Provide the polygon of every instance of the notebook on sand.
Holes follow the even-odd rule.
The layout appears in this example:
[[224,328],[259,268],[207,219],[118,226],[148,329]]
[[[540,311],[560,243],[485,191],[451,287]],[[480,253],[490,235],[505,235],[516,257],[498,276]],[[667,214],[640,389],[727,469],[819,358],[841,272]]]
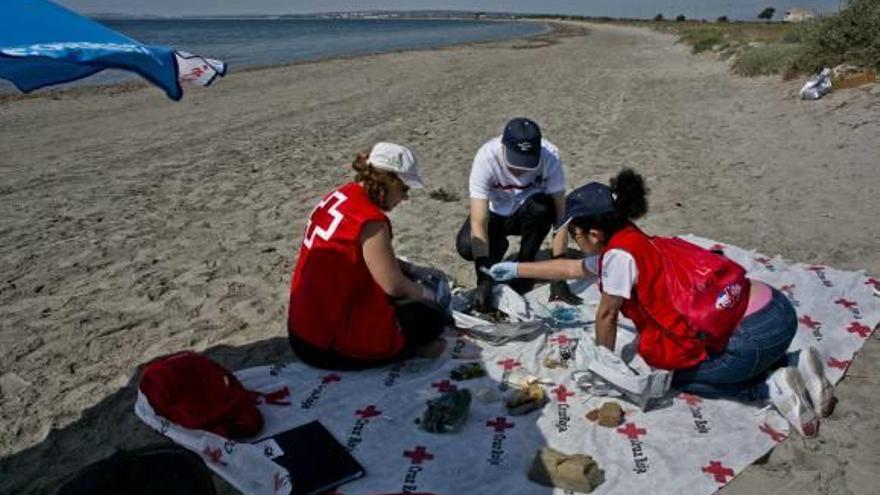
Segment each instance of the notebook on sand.
[[310,495],[323,493],[350,481],[363,477],[366,473],[364,469],[333,436],[326,428],[317,421],[313,421],[262,440],[253,444],[262,448],[268,457],[289,471],[292,488],[291,495]]

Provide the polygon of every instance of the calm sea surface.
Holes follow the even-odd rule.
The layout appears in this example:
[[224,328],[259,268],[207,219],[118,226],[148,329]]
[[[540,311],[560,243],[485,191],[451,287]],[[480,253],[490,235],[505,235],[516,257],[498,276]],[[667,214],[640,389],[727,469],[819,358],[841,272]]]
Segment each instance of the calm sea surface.
[[260,19],[256,20],[126,20],[104,21],[109,26],[144,43],[169,45],[181,50],[226,61],[231,68],[260,65],[269,65],[302,60],[448,45],[462,42],[507,39],[539,33],[548,29],[545,25],[533,22],[503,22],[458,20],[313,20]]
[[[536,22],[457,20],[398,20],[376,19],[339,20],[319,19],[176,19],[172,20],[102,20],[101,22],[143,43],[168,45],[180,50],[225,61],[232,72],[243,67],[272,65],[298,61],[380,52],[433,47],[476,41],[502,40],[537,34],[548,30],[547,25]],[[114,83],[137,77],[124,72],[108,70],[72,84],[78,85]],[[15,90],[4,81],[0,81],[0,91]]]

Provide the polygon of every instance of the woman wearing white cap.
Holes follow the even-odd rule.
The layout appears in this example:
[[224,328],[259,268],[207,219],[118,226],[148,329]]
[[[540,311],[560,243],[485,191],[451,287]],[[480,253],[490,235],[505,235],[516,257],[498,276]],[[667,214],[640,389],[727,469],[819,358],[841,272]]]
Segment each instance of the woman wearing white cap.
[[407,198],[409,189],[423,187],[415,155],[405,147],[390,143],[377,143],[369,154],[359,153],[352,164],[356,174],[353,182],[346,183],[323,198],[311,213],[301,245],[291,287],[288,320],[289,335],[294,352],[307,364],[328,369],[358,369],[381,365],[405,357],[418,348],[435,343],[445,324],[445,312],[438,303],[436,291],[415,282],[406,276],[393,250],[391,225],[385,213]]

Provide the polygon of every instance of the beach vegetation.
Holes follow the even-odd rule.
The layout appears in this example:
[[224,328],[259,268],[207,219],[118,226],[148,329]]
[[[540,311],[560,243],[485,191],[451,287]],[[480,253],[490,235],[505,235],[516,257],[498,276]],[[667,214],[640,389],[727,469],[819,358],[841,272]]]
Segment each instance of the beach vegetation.
[[687,19],[685,15],[681,14],[680,14],[675,18],[676,22],[685,22]]
[[737,74],[750,77],[756,76],[782,74],[789,76],[794,76],[790,69],[802,51],[802,47],[796,44],[774,43],[753,46],[743,51],[736,57],[732,65],[732,70]]
[[716,19],[716,22],[721,23],[728,23],[729,21],[729,19],[726,15],[722,15]]
[[662,13],[658,13],[653,19],[654,21],[661,22],[665,20],[665,19]]
[[798,34],[801,38],[803,49],[791,68],[791,72],[814,72],[825,66],[833,67],[839,64],[846,63],[876,70],[880,69],[880,0],[850,0],[837,15],[817,18],[804,23],[802,31]]
[[724,22],[720,17],[716,23],[704,24],[690,21],[684,22],[655,24],[654,28],[677,34],[680,41],[691,46],[694,53],[714,51],[723,59],[730,59],[733,72],[744,76],[781,75],[787,78],[814,73],[826,66],[831,67],[844,63],[867,69],[880,70],[880,0],[848,0],[839,14],[823,16],[800,23],[734,22]]

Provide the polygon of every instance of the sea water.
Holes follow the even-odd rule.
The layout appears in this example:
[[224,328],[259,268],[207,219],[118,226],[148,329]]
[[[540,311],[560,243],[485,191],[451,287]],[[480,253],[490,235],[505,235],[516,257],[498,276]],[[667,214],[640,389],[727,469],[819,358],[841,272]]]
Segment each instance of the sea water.
[[[540,22],[437,19],[276,19],[127,19],[99,20],[104,24],[143,43],[167,45],[179,50],[221,60],[227,63],[231,71],[247,67],[264,66],[319,59],[443,46],[468,42],[512,39],[541,33],[549,30],[548,26]],[[106,71],[75,84],[106,84],[136,77],[119,71]]]

